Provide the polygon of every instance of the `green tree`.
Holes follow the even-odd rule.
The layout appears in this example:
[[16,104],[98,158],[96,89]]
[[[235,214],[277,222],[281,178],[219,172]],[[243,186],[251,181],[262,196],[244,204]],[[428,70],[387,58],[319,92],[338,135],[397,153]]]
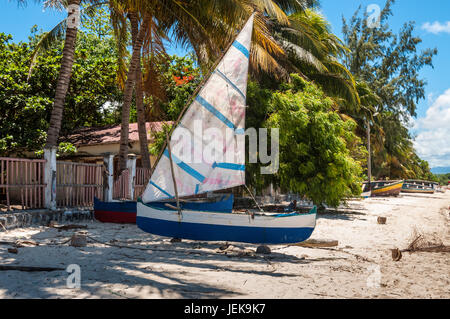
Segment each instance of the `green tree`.
[[[380,101],[373,105],[374,111],[380,114],[375,120],[372,132],[373,140],[374,175],[380,178],[388,177],[393,178],[408,178],[422,173],[414,161],[417,156],[413,148],[412,139],[406,127],[410,116],[416,116],[416,107],[419,100],[424,98],[426,81],[420,77],[420,70],[427,66],[432,66],[433,55],[437,54],[437,49],[429,49],[419,52],[418,47],[423,40],[414,35],[414,22],[406,22],[397,35],[389,28],[388,19],[393,15],[392,6],[395,0],[387,0],[384,8],[381,12],[379,27],[370,27],[366,22],[368,18],[367,14],[361,14],[359,8],[350,20],[343,19],[343,28],[344,40],[350,51],[345,60],[345,64],[357,80],[365,82]],[[361,116],[365,116],[363,110]]]
[[[317,85],[306,81],[298,75],[293,74],[291,83],[282,85],[279,91],[273,92],[265,90],[260,92],[258,99],[253,95],[249,101],[255,102],[268,99],[268,103],[264,103],[267,110],[267,118],[264,123],[265,127],[272,128],[276,127],[280,129],[280,167],[276,175],[267,177],[266,181],[274,183],[283,189],[298,193],[311,199],[317,204],[325,204],[336,207],[345,198],[361,193],[361,163],[353,158],[349,146],[355,143],[359,145],[360,141],[354,133],[356,124],[353,120],[343,121],[337,112],[333,111],[333,100],[327,97]],[[249,104],[249,110],[258,106]],[[258,176],[254,179],[261,180],[262,176]],[[253,169],[254,174],[259,172]]]
[[[41,150],[45,142],[50,120],[50,111],[55,93],[63,48],[63,41],[56,41],[48,48],[46,52],[36,57],[34,70],[29,77],[29,70],[30,62],[37,42],[43,37],[34,27],[29,42],[11,43],[12,37],[4,34],[0,34],[0,147],[0,154],[5,155],[30,155],[29,152]],[[78,42],[75,50],[72,77],[68,90],[69,94],[65,101],[64,116],[65,120],[62,124],[61,135],[67,135],[77,128],[87,126],[100,126],[120,123],[120,118],[116,105],[121,101],[122,95],[116,83],[117,65],[117,57],[115,43],[112,38],[102,39],[93,34],[80,31],[78,35]],[[113,107],[104,107],[108,105],[113,105]]]

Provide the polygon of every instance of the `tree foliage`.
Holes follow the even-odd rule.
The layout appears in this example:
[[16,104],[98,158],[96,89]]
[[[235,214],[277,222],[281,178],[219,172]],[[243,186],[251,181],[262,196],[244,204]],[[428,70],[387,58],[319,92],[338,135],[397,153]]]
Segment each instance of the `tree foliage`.
[[[282,85],[278,91],[259,90],[255,86],[249,86],[249,109],[255,109],[257,114],[249,115],[250,121],[259,122],[251,117],[257,115],[267,128],[279,128],[280,158],[280,164],[279,171],[273,176],[266,177],[258,175],[258,170],[254,168],[248,172],[257,176],[249,180],[264,180],[271,182],[283,189],[301,194],[312,200],[317,204],[325,203],[332,206],[337,206],[343,198],[360,193],[361,172],[361,163],[352,157],[351,148],[360,148],[360,141],[354,132],[356,124],[353,120],[344,121],[336,112],[332,110],[333,100],[327,97],[317,85],[306,81],[297,74],[293,74],[291,83]],[[266,101],[263,105],[264,112],[260,112],[259,105],[251,104]],[[258,90],[256,94],[252,90]]]
[[[42,149],[45,142],[60,64],[62,49],[62,41],[54,43],[44,54],[37,57],[35,66],[28,80],[28,74],[32,53],[35,45],[43,34],[34,29],[28,42],[13,43],[10,35],[0,34],[0,151],[2,155],[14,154],[19,155]],[[69,93],[66,99],[61,134],[63,136],[78,128],[86,126],[101,126],[118,122],[117,109],[106,105],[112,105],[121,100],[121,93],[116,84],[117,63],[116,50],[113,40],[101,38],[91,33],[80,32],[76,49],[72,77],[69,89]]]
[[[388,21],[393,14],[392,6],[395,0],[387,0],[384,8],[381,12],[379,27],[371,27],[366,23],[368,16],[357,10],[349,22],[343,18],[343,28],[344,40],[350,51],[346,56],[345,64],[350,71],[358,81],[365,82],[373,93],[378,97],[378,101],[366,103],[366,109],[371,107],[372,111],[380,114],[374,121],[372,129],[373,151],[373,171],[375,176],[381,178],[412,178],[419,177],[424,178],[430,175],[430,171],[424,172],[426,165],[418,158],[413,147],[412,140],[407,128],[408,122],[411,116],[416,116],[416,110],[417,104],[424,96],[426,81],[420,77],[420,70],[427,66],[432,66],[433,55],[437,54],[437,49],[425,49],[419,53],[419,46],[422,40],[414,34],[414,22],[406,22],[397,34],[390,29]],[[359,122],[361,129],[365,127],[364,123],[367,116],[367,111],[350,110],[347,114],[356,118]],[[359,130],[360,134],[366,130]]]

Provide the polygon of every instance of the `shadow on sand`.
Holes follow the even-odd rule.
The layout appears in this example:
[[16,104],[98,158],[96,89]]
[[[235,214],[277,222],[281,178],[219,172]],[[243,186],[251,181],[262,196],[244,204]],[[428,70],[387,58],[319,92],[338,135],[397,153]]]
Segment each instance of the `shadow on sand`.
[[[174,298],[228,298],[241,296],[239,290],[229,288],[220,279],[217,282],[198,277],[198,273],[219,272],[230,272],[236,274],[254,274],[260,276],[283,277],[294,277],[298,275],[276,271],[271,263],[294,263],[307,264],[323,260],[310,260],[274,251],[269,255],[255,255],[256,245],[231,243],[234,250],[229,254],[220,251],[223,242],[207,242],[187,241],[172,243],[165,238],[141,232],[135,225],[122,226],[114,224],[102,224],[95,222],[90,224],[87,230],[89,236],[107,243],[113,242],[140,248],[136,249],[114,247],[96,243],[89,239],[86,247],[79,248],[71,247],[68,243],[48,245],[52,240],[61,243],[72,235],[74,231],[59,231],[45,226],[30,239],[42,244],[38,246],[19,248],[19,255],[9,254],[4,246],[0,248],[0,258],[9,265],[58,267],[65,268],[71,264],[79,265],[81,270],[81,286],[80,295],[90,298],[139,298],[143,297],[158,298],[166,296]],[[65,271],[42,272],[0,271],[0,289],[6,296],[22,298],[62,298],[61,289],[66,289],[66,283],[69,273]],[[124,289],[133,288],[132,292],[127,295],[115,291],[119,285]],[[238,255],[235,251],[246,251],[249,255]],[[130,226],[133,235],[130,239]]]

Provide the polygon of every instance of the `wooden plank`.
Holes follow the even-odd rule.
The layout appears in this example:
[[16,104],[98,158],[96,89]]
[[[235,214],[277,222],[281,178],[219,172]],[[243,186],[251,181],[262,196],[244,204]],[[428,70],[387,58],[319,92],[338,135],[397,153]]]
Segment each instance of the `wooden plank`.
[[338,241],[336,240],[318,240],[310,239],[303,242],[292,244],[288,246],[295,246],[312,248],[327,247],[334,247],[338,246]]

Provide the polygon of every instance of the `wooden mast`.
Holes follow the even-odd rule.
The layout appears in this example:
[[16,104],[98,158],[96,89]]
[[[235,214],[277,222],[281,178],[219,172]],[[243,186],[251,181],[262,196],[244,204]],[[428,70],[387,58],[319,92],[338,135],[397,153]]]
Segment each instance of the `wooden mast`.
[[169,136],[166,131],[166,141],[168,149],[170,163],[172,179],[173,180],[175,195],[177,206],[178,213],[181,217],[181,209],[178,194],[177,187],[174,170],[172,156],[170,143],[169,138]]

